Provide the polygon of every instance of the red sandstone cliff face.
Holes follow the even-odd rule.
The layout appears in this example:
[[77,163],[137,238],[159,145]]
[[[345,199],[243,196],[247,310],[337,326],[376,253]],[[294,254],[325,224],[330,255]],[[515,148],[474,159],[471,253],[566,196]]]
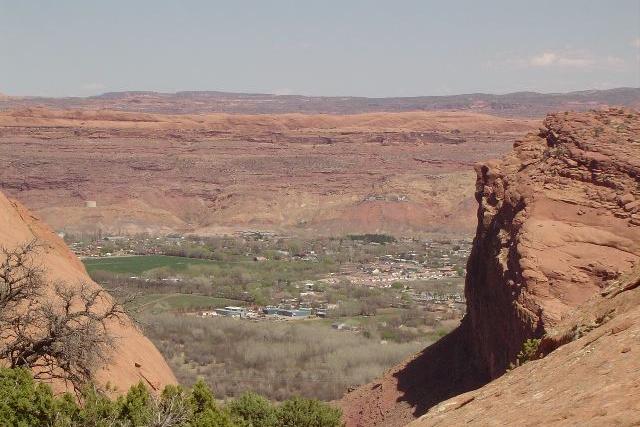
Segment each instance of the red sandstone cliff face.
[[[0,244],[9,248],[37,239],[44,248],[39,260],[50,282],[63,281],[71,285],[86,283],[92,286],[100,286],[91,281],[82,264],[59,237],[52,232],[47,226],[20,204],[7,198],[0,192]],[[109,324],[110,333],[117,338],[108,364],[98,374],[97,382],[103,386],[108,383],[116,388],[116,392],[125,392],[130,386],[142,381],[151,389],[158,391],[168,384],[176,384],[176,378],[162,356],[152,343],[138,330],[132,322],[127,320],[123,322],[114,321]],[[64,389],[64,384],[54,383],[56,389]]]
[[[579,396],[581,390],[604,388],[601,398],[566,399],[562,405],[548,406],[547,421],[592,419],[564,413],[572,405],[606,405],[607,395],[619,406],[624,406],[624,384],[631,383],[637,398],[640,380],[639,364],[619,357],[637,347],[637,322],[640,312],[630,301],[638,301],[637,275],[625,276],[640,263],[640,114],[630,111],[611,110],[604,112],[555,114],[548,116],[541,131],[517,142],[512,153],[500,161],[489,162],[477,167],[478,226],[473,250],[468,264],[466,290],[468,313],[459,329],[405,364],[391,370],[379,381],[360,388],[343,399],[347,424],[351,426],[385,425],[399,426],[429,410],[416,425],[452,425],[509,422],[507,408],[519,407],[522,421],[538,422],[536,410],[541,411],[544,405],[527,405],[527,400],[554,397],[554,382],[568,395]],[[431,409],[436,403],[478,387],[502,375],[517,355],[526,339],[544,336],[543,350],[547,353],[565,343],[571,342],[538,362],[537,379],[531,380],[532,368],[527,364],[477,391],[458,396]],[[569,372],[562,363],[580,364],[583,356],[574,352],[605,335],[614,337],[608,345],[623,346],[626,351],[616,350],[607,358],[607,340],[599,340],[595,357]],[[589,378],[607,360],[612,385],[600,377]],[[621,334],[602,327],[604,319],[627,325]],[[636,399],[626,407],[639,409]],[[515,387],[521,395],[516,396],[508,387]],[[609,420],[606,409],[600,421]]]
[[517,354],[526,338],[542,336],[548,327],[556,325],[562,317],[638,263],[640,252],[640,194],[638,180],[640,176],[640,127],[637,114],[616,110],[603,113],[550,115],[544,122],[545,128],[537,135],[530,135],[515,145],[514,153],[499,162],[486,164],[478,168],[477,197],[480,204],[474,252],[469,261],[466,291],[468,303],[468,321],[479,369],[492,379],[500,375]]

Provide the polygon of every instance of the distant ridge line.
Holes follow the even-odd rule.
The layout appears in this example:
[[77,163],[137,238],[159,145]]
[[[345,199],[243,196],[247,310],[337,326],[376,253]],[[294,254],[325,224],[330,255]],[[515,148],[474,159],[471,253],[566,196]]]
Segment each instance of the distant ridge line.
[[586,90],[563,93],[543,93],[526,91],[503,94],[477,93],[439,96],[381,97],[283,95],[255,93],[241,93],[217,91],[183,91],[172,93],[144,91],[107,92],[96,96],[55,98],[47,97],[0,97],[0,111],[13,108],[41,106],[62,109],[109,109],[125,111],[171,114],[195,114],[218,113],[249,114],[277,114],[292,113],[315,114],[350,114],[382,112],[437,111],[449,110],[470,111],[509,117],[541,117],[550,112],[567,110],[582,111],[612,106],[620,106],[636,109],[640,108],[640,88],[621,87],[607,90]]

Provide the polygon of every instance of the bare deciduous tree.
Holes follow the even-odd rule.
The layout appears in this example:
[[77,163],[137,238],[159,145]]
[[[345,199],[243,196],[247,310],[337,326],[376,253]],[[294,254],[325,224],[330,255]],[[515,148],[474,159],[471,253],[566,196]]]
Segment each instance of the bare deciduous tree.
[[189,403],[187,394],[183,389],[176,387],[166,389],[162,396],[152,396],[151,406],[153,414],[150,425],[152,427],[171,427],[188,425],[189,420],[193,418],[193,413]]
[[41,248],[35,240],[10,250],[0,246],[0,323],[8,320],[14,313],[19,306],[24,306],[25,303],[32,301],[39,296],[42,289],[43,279],[43,271],[34,261],[34,257]]
[[29,367],[37,379],[60,379],[71,384],[77,391],[92,379],[97,369],[106,363],[115,340],[107,326],[107,322],[124,320],[124,309],[103,290],[87,283],[80,283],[75,286],[60,282],[48,283],[44,271],[35,260],[42,247],[35,241],[11,249],[0,247],[0,360],[4,360],[10,367]]

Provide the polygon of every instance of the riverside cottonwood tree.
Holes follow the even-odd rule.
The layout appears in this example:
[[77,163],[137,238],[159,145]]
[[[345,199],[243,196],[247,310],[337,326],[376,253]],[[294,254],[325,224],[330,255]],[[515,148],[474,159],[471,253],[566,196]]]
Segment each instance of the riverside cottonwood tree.
[[83,282],[73,286],[63,282],[48,282],[44,270],[36,260],[43,247],[35,240],[12,249],[0,246],[0,362],[13,368],[24,367],[31,369],[35,379],[60,379],[71,385],[77,391],[93,379],[94,373],[107,361],[115,339],[109,332],[106,324],[111,321],[121,321],[125,319],[123,308],[101,289]]

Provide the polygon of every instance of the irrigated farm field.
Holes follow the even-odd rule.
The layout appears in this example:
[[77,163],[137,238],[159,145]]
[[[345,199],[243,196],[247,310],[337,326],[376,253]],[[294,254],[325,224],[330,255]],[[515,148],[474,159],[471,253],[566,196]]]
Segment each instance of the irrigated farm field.
[[193,266],[206,265],[214,265],[215,261],[172,256],[158,255],[149,255],[147,256],[125,256],[119,257],[89,258],[83,260],[88,272],[102,271],[134,275],[138,275],[155,269],[162,268],[172,272],[183,272]]

